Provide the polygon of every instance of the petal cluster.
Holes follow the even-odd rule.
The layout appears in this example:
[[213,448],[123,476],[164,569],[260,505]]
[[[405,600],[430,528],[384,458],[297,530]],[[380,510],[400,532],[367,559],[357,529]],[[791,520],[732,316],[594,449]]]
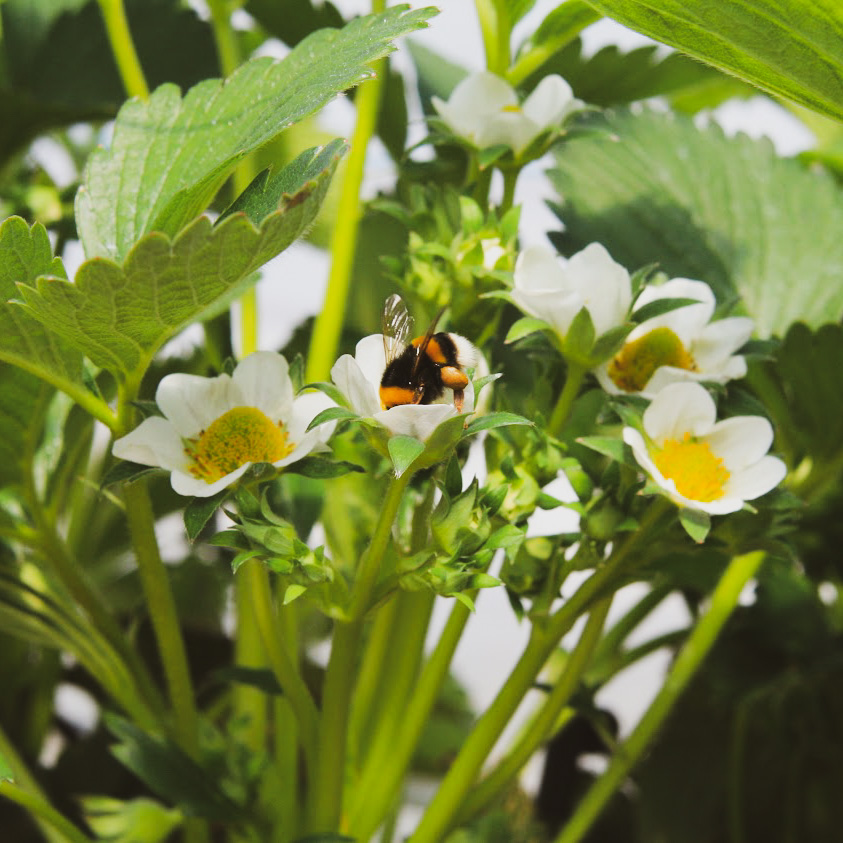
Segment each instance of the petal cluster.
[[[364,418],[370,418],[385,428],[393,435],[408,435],[425,442],[440,424],[457,414],[452,390],[446,388],[443,395],[437,402],[423,405],[407,404],[384,410],[381,405],[379,395],[380,384],[386,365],[386,356],[383,336],[379,333],[362,338],[357,344],[354,356],[346,354],[338,359],[331,371],[332,381],[346,397],[354,411]],[[464,394],[463,414],[468,414],[474,411],[474,386],[469,382]],[[451,337],[466,344],[466,350],[474,349],[465,339],[452,334]]]
[[716,303],[714,293],[705,282],[676,277],[661,286],[646,286],[636,301],[635,311],[656,300],[675,298],[696,299],[699,303],[679,308],[641,323],[632,332],[615,358],[600,366],[595,373],[603,388],[612,394],[636,393],[652,399],[666,384],[682,381],[706,381],[722,383],[745,376],[747,368],[744,358],[734,353],[750,339],[754,323],[750,318],[734,317],[712,321]]
[[[623,429],[623,439],[631,447],[638,463],[678,506],[700,510],[713,515],[739,511],[746,500],[752,500],[768,492],[781,482],[786,473],[785,464],[778,458],[766,455],[773,441],[773,430],[768,420],[758,416],[733,417],[717,422],[714,401],[704,387],[695,383],[675,383],[662,388],[643,414],[644,435],[630,426]],[[705,489],[701,492],[696,500],[692,491]]]
[[266,453],[277,457],[268,461],[278,468],[298,460],[326,442],[333,430],[334,424],[321,425],[310,432],[306,429],[313,418],[334,403],[319,392],[295,397],[286,360],[280,355],[269,352],[255,352],[242,360],[232,373],[210,378],[184,374],[171,374],[161,380],[156,393],[156,401],[164,417],[149,417],[130,433],[114,443],[113,454],[119,458],[171,471],[171,485],[178,495],[208,497],[236,482],[255,461],[264,461]]
[[584,307],[588,310],[598,336],[625,322],[632,300],[631,280],[627,270],[613,260],[606,249],[598,243],[592,243],[566,261],[546,247],[537,245],[528,247],[519,255],[514,272],[513,302],[523,311],[548,323],[561,338],[565,338],[576,315]]
[[509,146],[517,158],[542,133],[561,124],[565,117],[583,105],[575,98],[569,84],[558,75],[546,76],[521,105],[515,90],[501,77],[489,72],[480,72],[468,76],[457,85],[447,102],[437,97],[432,97],[432,103],[442,119],[454,134],[480,149],[498,145]]

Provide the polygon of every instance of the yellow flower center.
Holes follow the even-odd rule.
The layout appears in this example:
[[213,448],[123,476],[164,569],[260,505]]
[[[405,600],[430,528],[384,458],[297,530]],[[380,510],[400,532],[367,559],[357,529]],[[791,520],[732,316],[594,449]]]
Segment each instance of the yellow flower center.
[[521,109],[520,105],[516,104],[510,104],[502,107],[501,111],[505,112],[520,113]]
[[689,500],[708,502],[719,499],[723,496],[725,486],[731,474],[725,467],[722,459],[714,454],[707,443],[694,441],[690,433],[686,432],[681,440],[669,439],[665,441],[662,448],[654,456],[654,462],[664,477],[673,480],[679,493]]
[[275,424],[259,409],[252,407],[236,407],[218,418],[194,440],[190,440],[184,451],[194,460],[190,470],[193,475],[210,483],[214,483],[247,462],[256,463],[264,462],[273,463],[288,455],[293,449],[283,425]]
[[620,390],[627,392],[637,392],[643,390],[655,371],[661,366],[670,366],[691,371],[696,371],[696,363],[677,335],[669,328],[664,326],[656,328],[636,340],[627,343],[608,365],[608,375]]

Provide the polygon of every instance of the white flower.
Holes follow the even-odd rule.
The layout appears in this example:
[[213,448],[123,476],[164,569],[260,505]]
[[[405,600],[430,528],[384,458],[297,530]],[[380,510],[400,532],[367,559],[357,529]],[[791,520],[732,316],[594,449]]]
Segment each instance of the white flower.
[[781,459],[766,455],[773,441],[773,430],[768,420],[758,416],[733,417],[717,422],[714,400],[701,385],[694,383],[675,383],[667,386],[657,394],[643,414],[643,425],[647,438],[630,426],[623,429],[623,439],[632,449],[636,460],[679,507],[701,510],[713,515],[730,513],[741,509],[745,501],[754,499],[768,492],[781,482],[787,471]]
[[697,299],[700,303],[680,308],[648,320],[637,326],[628,337],[623,347],[613,359],[600,366],[595,373],[603,388],[612,394],[636,393],[652,399],[666,384],[680,381],[708,381],[720,383],[743,377],[748,369],[744,357],[733,354],[750,338],[753,328],[753,320],[741,316],[712,321],[716,302],[711,288],[703,282],[678,277],[660,286],[646,286],[635,303],[635,311],[653,301],[668,298],[682,298]]
[[[379,395],[380,383],[387,364],[382,334],[374,334],[363,338],[357,344],[354,357],[347,354],[339,358],[331,370],[332,381],[348,400],[353,410],[363,417],[372,419],[389,430],[392,435],[408,435],[425,442],[440,424],[457,414],[452,390],[445,387],[444,394],[435,403],[398,405],[386,410],[382,408]],[[474,392],[473,385],[470,381],[464,392],[463,414],[468,414],[474,411]],[[468,341],[458,335],[450,334],[459,343],[465,343],[465,348],[460,350],[462,358],[474,350]]]
[[114,443],[113,452],[118,458],[171,470],[171,485],[179,495],[209,497],[237,481],[253,463],[267,462],[279,468],[297,461],[327,441],[335,425],[331,422],[307,432],[307,427],[314,417],[334,403],[322,393],[307,394],[294,398],[287,362],[282,355],[270,352],[256,352],[241,360],[231,376],[224,374],[212,378],[183,374],[171,374],[160,380],[155,399],[164,417],[148,417],[134,430]]
[[630,277],[626,269],[614,261],[604,247],[597,243],[593,243],[567,260],[559,257],[547,247],[536,245],[523,250],[515,263],[513,301],[526,313],[547,322],[561,338],[565,337],[575,316],[583,307],[587,308],[598,336],[626,321],[632,297]]
[[520,106],[514,89],[503,79],[493,73],[479,72],[468,76],[457,85],[446,103],[438,97],[432,97],[432,103],[442,119],[455,134],[480,149],[498,145],[509,146],[517,158],[534,139],[547,130],[560,124],[566,116],[583,105],[575,98],[569,85],[562,77],[555,75],[546,76]]

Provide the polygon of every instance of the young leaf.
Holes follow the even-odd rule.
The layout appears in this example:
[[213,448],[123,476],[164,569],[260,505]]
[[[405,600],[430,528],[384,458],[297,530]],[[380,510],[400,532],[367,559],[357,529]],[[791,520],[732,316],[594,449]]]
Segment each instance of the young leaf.
[[187,815],[199,816],[214,820],[234,822],[243,819],[243,810],[218,788],[213,777],[209,775],[178,747],[146,733],[130,722],[111,714],[105,714],[105,722],[109,730],[120,742],[111,748],[113,755],[139,778],[157,795],[178,806]]
[[208,205],[238,161],[298,121],[318,110],[336,95],[372,76],[368,64],[391,51],[393,39],[426,25],[431,9],[410,10],[398,5],[381,14],[358,18],[339,30],[323,29],[307,37],[281,62],[264,57],[248,61],[225,80],[207,80],[190,89],[183,98],[175,85],[162,85],[153,92],[148,101],[130,100],[122,107],[116,121],[111,148],[92,155],[76,200],[77,226],[88,257],[106,257],[121,262],[142,237],[155,229],[173,238]]
[[[157,231],[145,236],[130,252],[123,267],[103,257],[84,262],[80,268],[74,284],[57,278],[40,278],[36,285],[19,288],[31,313],[100,366],[118,374],[142,373],[160,346],[189,323],[201,318],[207,310],[237,296],[253,279],[252,273],[298,238],[315,217],[344,146],[336,141],[320,150],[308,150],[287,167],[302,178],[293,189],[281,195],[278,209],[262,217],[258,228],[243,214],[232,214],[215,225],[205,216],[197,218],[173,240]],[[257,217],[267,209],[259,211],[249,204]],[[282,183],[291,188],[293,178]]]
[[843,53],[843,9],[836,0],[745,0],[724,4],[701,0],[663,0],[658,5],[638,0],[589,0],[595,8],[623,24],[752,83],[775,96],[787,98],[839,120],[843,119],[843,64],[839,58]]
[[285,590],[282,602],[284,606],[288,605],[305,593],[307,589],[306,586],[299,584],[291,584]]
[[331,421],[344,421],[359,418],[358,414],[343,407],[329,407],[316,415],[311,421],[307,429],[308,431],[324,423]]
[[652,301],[642,306],[631,314],[630,319],[638,325],[648,320],[672,311],[678,309],[699,303],[699,300],[688,298],[674,297],[676,298],[665,298]]
[[524,316],[515,321],[510,328],[504,341],[507,344],[512,343],[524,337],[536,332],[549,331],[551,329],[547,322],[538,318],[529,316]]
[[390,437],[388,444],[388,449],[394,468],[396,477],[400,477],[421,454],[425,449],[425,444],[414,437],[402,435]]
[[830,177],[805,170],[796,160],[778,158],[770,144],[741,135],[728,139],[716,125],[699,130],[690,119],[651,111],[611,113],[605,118],[610,135],[569,140],[550,177],[564,198],[565,233],[556,238],[567,255],[596,240],[605,244],[617,261],[626,266],[640,266],[656,261],[669,276],[704,279],[723,302],[740,295],[761,336],[784,333],[792,321],[801,320],[815,326],[843,316],[843,285],[839,284],[838,266],[843,265],[843,214],[838,187]]

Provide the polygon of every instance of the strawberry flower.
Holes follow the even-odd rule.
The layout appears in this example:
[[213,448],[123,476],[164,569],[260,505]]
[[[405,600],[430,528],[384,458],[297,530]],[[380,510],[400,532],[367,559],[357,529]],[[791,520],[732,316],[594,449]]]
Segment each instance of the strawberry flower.
[[317,393],[295,396],[284,356],[269,352],[256,352],[241,360],[231,376],[224,374],[211,378],[185,374],[171,374],[160,380],[155,399],[164,417],[148,417],[134,430],[114,443],[113,454],[119,458],[171,471],[171,485],[179,495],[209,497],[235,483],[254,463],[270,463],[278,469],[295,462],[315,449],[323,447],[336,425],[327,423],[307,432],[311,420],[334,403],[327,396]]

